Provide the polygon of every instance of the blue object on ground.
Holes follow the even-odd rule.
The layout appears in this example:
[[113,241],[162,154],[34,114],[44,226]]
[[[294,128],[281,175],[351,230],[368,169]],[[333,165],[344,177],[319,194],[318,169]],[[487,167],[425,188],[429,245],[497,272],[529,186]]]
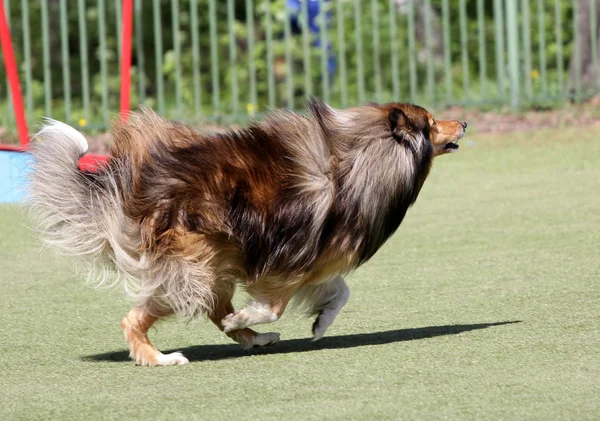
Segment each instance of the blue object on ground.
[[22,201],[25,195],[27,182],[27,172],[29,171],[30,165],[33,159],[31,154],[23,152],[9,151],[0,151],[0,203],[14,203]]

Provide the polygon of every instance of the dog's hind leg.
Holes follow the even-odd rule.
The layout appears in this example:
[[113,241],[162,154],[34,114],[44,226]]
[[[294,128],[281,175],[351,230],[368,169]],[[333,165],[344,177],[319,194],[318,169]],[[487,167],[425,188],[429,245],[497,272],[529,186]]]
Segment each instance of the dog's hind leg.
[[282,288],[276,283],[257,283],[251,285],[247,288],[247,292],[254,297],[259,297],[238,311],[229,313],[226,317],[221,320],[225,333],[236,330],[243,329],[254,325],[271,323],[276,321],[280,318],[292,297],[297,290],[299,285],[293,283]]
[[[149,329],[158,318],[158,317],[150,313],[145,305],[138,307],[134,307],[121,322],[122,327],[128,344],[130,349],[130,356],[138,365],[145,366],[156,366],[179,365],[187,364],[188,360],[179,352],[175,352],[170,354],[163,354],[154,347],[150,342],[147,336],[147,332]],[[161,317],[169,314],[160,314]]]
[[321,284],[304,286],[297,294],[298,298],[305,301],[308,304],[310,313],[317,316],[312,328],[313,334],[313,341],[320,339],[335,319],[339,312],[349,299],[350,292],[346,283],[342,277],[338,276],[330,281]]
[[[238,342],[243,349],[247,349],[266,346],[271,346],[277,343],[280,338],[280,334],[274,332],[262,333],[258,333],[251,329],[246,328],[227,331],[227,336]],[[225,330],[222,321],[228,314],[234,314],[234,308],[231,302],[232,289],[229,291],[222,291],[217,296],[217,301],[213,310],[208,313],[209,318],[221,331]]]

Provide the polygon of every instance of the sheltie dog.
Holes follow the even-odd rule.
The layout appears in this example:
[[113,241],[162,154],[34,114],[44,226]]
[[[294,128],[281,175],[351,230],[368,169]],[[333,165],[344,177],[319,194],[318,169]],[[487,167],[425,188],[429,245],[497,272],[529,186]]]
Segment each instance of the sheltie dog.
[[[28,202],[33,221],[46,243],[87,263],[91,280],[122,285],[135,305],[121,323],[133,360],[140,365],[177,365],[189,362],[181,353],[162,354],[149,342],[147,331],[157,319],[176,314],[187,320],[205,314],[220,329],[245,348],[273,345],[279,340],[279,333],[257,333],[249,327],[278,321],[292,298],[299,299],[316,318],[312,329],[314,341],[321,338],[349,297],[349,290],[342,276],[369,260],[399,226],[410,206],[414,203],[429,172],[434,157],[456,150],[468,124],[460,121],[438,121],[422,107],[403,103],[371,104],[339,111],[314,98],[307,103],[307,116],[286,110],[273,110],[263,120],[243,129],[204,135],[181,123],[167,120],[146,109],[130,114],[126,123],[116,122],[111,129],[114,142],[109,163],[94,173],[79,171],[78,160],[88,149],[84,135],[64,123],[49,120],[36,137],[32,149],[34,156]],[[235,312],[231,302],[236,285],[242,285],[253,300]]]

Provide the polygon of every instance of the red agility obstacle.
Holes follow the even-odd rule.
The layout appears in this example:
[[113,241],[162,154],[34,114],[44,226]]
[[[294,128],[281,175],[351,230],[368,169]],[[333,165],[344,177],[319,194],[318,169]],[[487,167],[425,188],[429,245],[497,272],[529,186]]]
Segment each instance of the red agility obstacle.
[[123,121],[127,119],[130,108],[131,68],[132,35],[133,19],[133,0],[123,0],[122,5],[122,38],[121,61],[121,81],[120,104],[120,114]]
[[21,146],[24,147],[28,145],[29,139],[22,96],[20,86],[17,68],[10,31],[4,7],[4,2],[0,2],[0,39],[4,60],[6,72],[12,97],[14,112]]
[[[0,150],[15,152],[26,152],[29,144],[29,135],[26,120],[24,105],[12,41],[3,2],[0,0],[0,37],[2,52],[6,69],[20,142],[20,146],[12,145],[0,145]],[[120,115],[123,120],[127,119],[130,107],[131,72],[133,19],[133,0],[122,0],[122,39],[121,68]],[[84,171],[94,171],[100,166],[107,162],[109,156],[92,154],[87,154],[80,159],[79,164],[80,169]]]

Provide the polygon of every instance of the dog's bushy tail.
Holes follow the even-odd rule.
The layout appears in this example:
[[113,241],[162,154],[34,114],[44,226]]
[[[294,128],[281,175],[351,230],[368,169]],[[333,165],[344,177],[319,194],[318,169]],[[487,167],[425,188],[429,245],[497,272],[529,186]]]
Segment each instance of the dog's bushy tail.
[[46,124],[34,138],[32,144],[32,152],[34,156],[33,168],[29,175],[28,196],[26,202],[31,222],[39,233],[44,243],[57,249],[60,253],[81,258],[94,266],[101,267],[102,260],[109,245],[108,239],[109,235],[106,223],[106,213],[115,207],[114,195],[110,193],[110,178],[102,175],[85,173],[78,168],[78,160],[88,149],[87,141],[81,133],[66,124],[52,120],[47,120]]

